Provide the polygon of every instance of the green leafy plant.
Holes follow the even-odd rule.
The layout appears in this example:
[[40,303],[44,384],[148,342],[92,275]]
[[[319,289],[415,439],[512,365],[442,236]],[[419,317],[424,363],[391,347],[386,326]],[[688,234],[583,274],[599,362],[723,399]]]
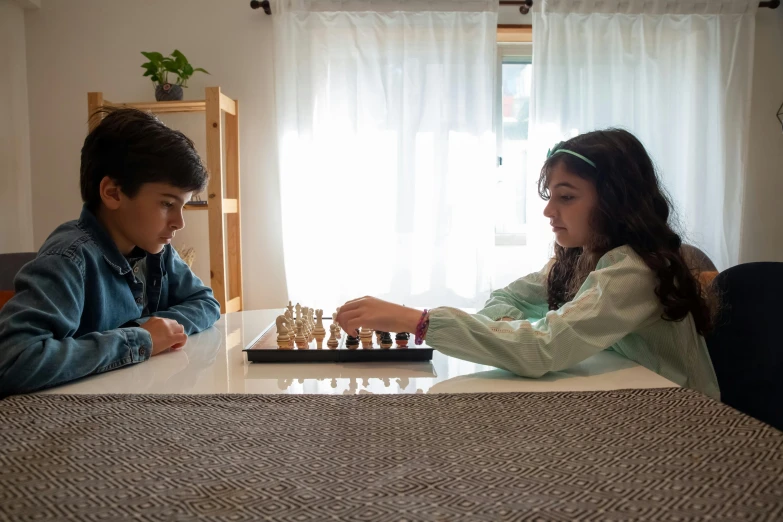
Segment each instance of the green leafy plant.
[[187,87],[187,80],[196,72],[201,72],[209,74],[204,68],[194,68],[188,61],[184,54],[175,49],[169,56],[165,57],[160,53],[156,52],[142,52],[141,54],[149,60],[140,66],[145,69],[144,77],[151,77],[152,82],[157,86],[169,83],[168,78],[169,73],[175,74],[177,78],[175,84],[183,87]]

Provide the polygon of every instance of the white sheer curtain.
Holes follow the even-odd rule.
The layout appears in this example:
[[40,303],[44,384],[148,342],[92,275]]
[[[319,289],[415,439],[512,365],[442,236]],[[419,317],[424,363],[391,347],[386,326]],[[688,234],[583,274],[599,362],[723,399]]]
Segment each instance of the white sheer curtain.
[[493,224],[489,198],[496,154],[492,117],[496,46],[497,0],[375,0],[371,1],[283,0],[273,3],[283,234],[287,284],[291,300],[328,309],[356,296],[373,295],[412,306],[431,305],[475,306],[484,300],[489,286],[489,259],[493,245]]
[[[746,170],[755,20],[757,0],[621,0],[543,0],[536,3],[533,26],[534,79],[530,134],[535,143],[532,162],[539,170],[547,148],[559,140],[579,133],[611,126],[624,127],[641,139],[656,163],[665,186],[675,203],[686,240],[704,249],[720,270],[738,263],[744,179]],[[537,219],[539,236],[532,238],[538,260],[545,259],[552,240],[541,214],[542,204],[537,197],[530,199],[529,221]]]

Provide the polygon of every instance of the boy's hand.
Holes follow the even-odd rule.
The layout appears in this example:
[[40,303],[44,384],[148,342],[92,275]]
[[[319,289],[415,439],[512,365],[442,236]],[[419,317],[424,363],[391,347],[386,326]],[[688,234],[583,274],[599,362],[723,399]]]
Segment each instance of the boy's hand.
[[152,342],[152,356],[162,353],[171,348],[177,349],[182,347],[186,342],[188,337],[184,332],[184,327],[176,321],[169,319],[157,317],[153,317],[140,326],[151,334]]

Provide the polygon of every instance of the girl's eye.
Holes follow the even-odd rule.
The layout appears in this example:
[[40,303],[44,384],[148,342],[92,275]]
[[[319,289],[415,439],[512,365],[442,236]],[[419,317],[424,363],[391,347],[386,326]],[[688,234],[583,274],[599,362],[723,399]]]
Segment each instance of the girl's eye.
[[169,208],[173,207],[173,203],[171,202],[166,201],[162,202],[162,204],[165,208]]
[[562,197],[561,195],[561,200],[566,201],[570,201],[574,199],[574,196],[567,195],[563,195]]

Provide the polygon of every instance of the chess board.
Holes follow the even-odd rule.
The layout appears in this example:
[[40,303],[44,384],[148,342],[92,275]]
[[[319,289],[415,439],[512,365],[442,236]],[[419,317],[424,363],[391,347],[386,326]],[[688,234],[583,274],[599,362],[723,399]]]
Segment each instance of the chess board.
[[[406,348],[399,347],[396,343],[386,350],[377,343],[377,337],[373,334],[373,347],[352,349],[346,348],[346,333],[342,332],[336,349],[328,349],[325,339],[321,349],[316,348],[318,343],[314,340],[309,343],[307,349],[280,349],[277,344],[277,331],[276,324],[272,323],[244,350],[250,362],[259,363],[325,362],[361,362],[406,361],[428,361],[432,359],[433,349],[425,344],[416,346],[412,335]],[[329,331],[330,320],[323,319],[325,330]]]

